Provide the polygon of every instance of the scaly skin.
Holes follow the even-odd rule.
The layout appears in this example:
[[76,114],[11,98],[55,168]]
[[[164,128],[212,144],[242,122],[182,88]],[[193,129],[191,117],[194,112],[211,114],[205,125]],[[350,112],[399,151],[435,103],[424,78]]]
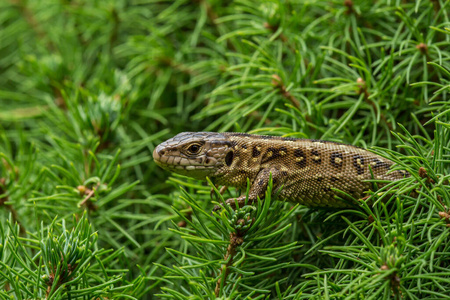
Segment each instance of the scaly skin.
[[[339,200],[334,196],[346,197],[332,189],[338,189],[357,199],[364,197],[364,193],[372,188],[372,183],[365,181],[372,179],[394,181],[410,175],[405,171],[396,171],[388,173],[393,162],[359,147],[327,141],[264,136],[241,133],[186,132],[181,133],[157,146],[153,153],[154,161],[164,169],[198,179],[204,179],[208,176],[216,183],[246,190],[248,177],[251,184],[249,195],[250,202],[255,201],[257,197],[263,198],[271,173],[273,180],[273,192],[279,192],[279,198],[312,207],[346,207],[350,203]],[[243,206],[245,194],[236,199]],[[228,199],[227,203],[234,205],[234,199]],[[372,177],[369,168],[369,163],[373,173]]]

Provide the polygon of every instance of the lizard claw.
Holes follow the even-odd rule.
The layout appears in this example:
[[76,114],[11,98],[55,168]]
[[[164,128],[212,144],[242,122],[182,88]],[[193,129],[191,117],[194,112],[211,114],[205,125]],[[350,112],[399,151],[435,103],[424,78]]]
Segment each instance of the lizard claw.
[[213,209],[213,212],[215,212],[223,208],[223,206],[221,205],[215,205]]
[[[222,186],[219,191],[219,192],[222,196],[228,188],[228,186]],[[213,199],[214,199],[214,190],[215,189],[211,188],[210,193],[210,198]],[[218,188],[218,185],[215,185],[216,188]]]
[[[213,211],[214,212],[218,211],[219,210],[224,208],[224,205],[227,205],[231,207],[231,209],[236,210],[236,206],[235,199],[229,199],[225,201],[225,203],[217,205],[214,206]],[[239,201],[239,206],[240,208],[241,204]]]
[[[224,205],[228,205],[232,208],[230,209],[236,210],[237,208],[241,208],[245,205],[246,197],[244,196],[239,196],[241,197],[234,198],[230,198],[226,200],[223,204],[216,205],[213,210],[213,212],[215,212],[219,210],[224,208]],[[251,204],[256,201],[250,198],[247,204]],[[222,190],[226,190],[227,187],[225,186],[221,188],[221,192],[222,194]]]
[[222,186],[220,190],[220,194],[223,195],[228,188],[228,186]]
[[[211,188],[210,193],[210,198],[213,199],[214,199],[214,188]],[[218,188],[218,185],[215,185],[216,188]]]

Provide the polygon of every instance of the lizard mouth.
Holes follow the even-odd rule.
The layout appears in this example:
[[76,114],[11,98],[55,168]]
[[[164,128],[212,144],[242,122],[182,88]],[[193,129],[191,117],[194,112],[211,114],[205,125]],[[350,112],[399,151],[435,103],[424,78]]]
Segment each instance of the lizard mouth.
[[194,165],[159,165],[162,167],[173,170],[200,170],[213,169],[213,166]]
[[201,170],[212,169],[215,167],[211,165],[205,165],[197,162],[193,159],[186,158],[178,156],[172,155],[165,155],[164,150],[159,149],[159,146],[155,148],[153,153],[153,157],[156,164],[165,169],[177,171],[175,170]]

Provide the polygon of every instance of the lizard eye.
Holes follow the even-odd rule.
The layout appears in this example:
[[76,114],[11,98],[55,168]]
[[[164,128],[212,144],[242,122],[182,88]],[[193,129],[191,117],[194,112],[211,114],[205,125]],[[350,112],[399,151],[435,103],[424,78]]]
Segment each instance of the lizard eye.
[[197,144],[193,144],[189,146],[187,150],[190,154],[196,154],[200,151],[201,147],[201,146]]

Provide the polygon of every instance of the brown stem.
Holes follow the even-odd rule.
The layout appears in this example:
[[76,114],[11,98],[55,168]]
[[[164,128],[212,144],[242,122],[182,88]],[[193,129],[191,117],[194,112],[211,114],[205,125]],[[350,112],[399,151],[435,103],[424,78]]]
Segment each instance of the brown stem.
[[[27,6],[26,1],[20,0],[10,0],[10,4],[17,6],[17,7],[23,16],[26,21],[29,25],[34,31],[40,40],[44,40],[48,39],[47,35],[37,20],[32,12]],[[55,47],[51,41],[47,42],[47,48],[50,50],[55,50]]]
[[[10,211],[12,217],[13,223],[17,223],[19,227],[19,231],[21,235],[25,235],[26,234],[26,230],[25,228],[19,220],[19,217],[17,212],[14,207],[10,204],[6,204],[6,203],[9,199],[8,195],[3,196],[5,197],[0,198],[0,206],[3,206]],[[3,186],[5,182],[5,178],[0,178],[0,194],[4,194],[5,192]]]
[[94,187],[93,186],[92,190],[88,189],[84,186],[79,186],[78,189],[81,192],[79,193],[84,192],[85,195],[86,193],[86,197],[80,202],[80,206],[86,205],[86,206],[89,210],[94,211],[98,208],[94,205],[90,199],[95,194],[95,190],[100,186],[100,183],[99,183]]
[[229,267],[232,265],[234,257],[236,253],[236,248],[243,243],[243,238],[237,233],[231,233],[230,236],[230,242],[228,246],[227,251],[224,257],[224,260],[228,262],[226,264],[222,266],[220,273],[220,277],[216,284],[215,292],[215,296],[218,297],[220,293],[220,288],[222,284],[222,278],[224,279],[223,286],[225,286],[227,277],[229,274]]
[[349,14],[355,13],[354,12],[353,5],[353,1],[351,0],[345,0],[343,5],[347,7],[347,11],[344,13]]
[[[290,43],[288,38],[283,33],[279,33],[281,34],[277,37],[295,54],[296,54],[297,49]],[[265,28],[266,28],[270,30],[274,33],[278,30],[279,26],[277,25],[272,25],[267,22],[263,24]]]
[[[370,99],[369,100],[370,95],[366,83],[362,78],[358,78],[357,81],[358,87],[359,85],[359,89],[357,92],[359,95],[363,93],[365,102],[369,104],[373,109],[376,116],[378,113],[378,111],[377,107],[374,102]],[[392,124],[388,121],[383,113],[380,113],[380,116],[382,120],[383,120],[390,130],[393,130]]]
[[447,227],[450,227],[450,210],[448,210],[448,212],[443,211],[438,213],[439,217],[445,221]]
[[211,6],[208,2],[209,1],[203,0],[197,0],[199,3],[205,7],[207,14],[207,15],[209,19],[213,25],[217,26],[217,19],[218,17],[214,10],[213,10]]
[[5,206],[11,213],[13,222],[18,224],[19,228],[19,231],[21,235],[25,235],[26,234],[26,230],[23,224],[19,221],[19,217],[17,212],[12,205],[5,205]]
[[278,75],[274,74],[273,76],[272,74],[272,85],[279,90],[280,94],[286,99],[289,100],[298,110],[300,107],[300,103],[290,92],[286,90],[286,86],[283,83],[281,79]]
[[[193,2],[198,4],[204,7],[206,11],[207,16],[212,25],[217,28],[221,25],[217,22],[218,16],[211,5],[207,0],[192,0]],[[227,46],[231,51],[236,51],[236,47],[234,45],[229,39],[226,40]]]
[[[73,271],[77,266],[79,264],[73,264],[75,265],[68,264],[67,267],[67,272],[66,274],[66,270],[61,271],[59,279],[56,285],[57,286],[55,290],[56,290],[65,282],[67,282],[73,279],[72,275]],[[49,279],[47,283],[46,298],[50,297],[50,292],[53,285],[56,274],[56,266],[54,266],[53,270],[50,274]],[[61,264],[63,261],[63,257],[61,257]],[[64,281],[63,278],[68,278]],[[64,275],[68,274],[67,275],[67,276]]]
[[112,32],[110,36],[109,43],[110,41],[110,50],[112,51],[114,45],[117,40],[118,36],[120,20],[119,15],[116,9],[114,7],[111,12],[111,14],[113,21],[113,27]]
[[90,190],[87,195],[83,200],[84,201],[80,202],[80,206],[83,205],[85,205],[88,200],[94,195],[95,191],[94,189],[92,190]]
[[199,74],[194,70],[191,69],[187,66],[181,63],[177,63],[170,58],[168,57],[164,57],[164,56],[159,58],[159,62],[164,66],[167,66],[172,68],[180,72],[190,76],[195,76]]

